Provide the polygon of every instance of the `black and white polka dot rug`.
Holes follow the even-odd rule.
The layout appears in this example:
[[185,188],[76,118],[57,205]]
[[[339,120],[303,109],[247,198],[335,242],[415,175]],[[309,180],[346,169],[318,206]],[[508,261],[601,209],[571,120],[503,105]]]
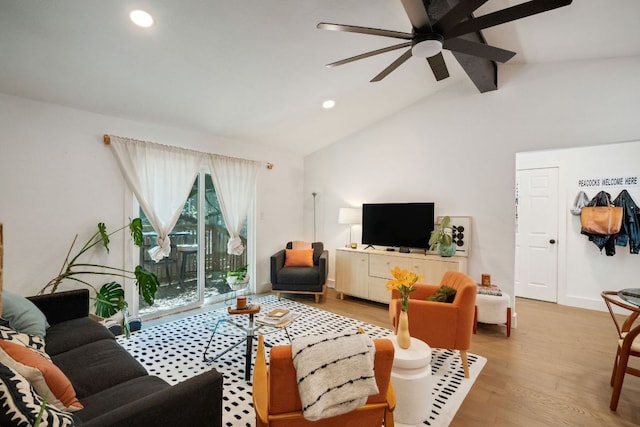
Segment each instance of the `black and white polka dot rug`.
[[[245,344],[239,345],[214,361],[210,360],[242,339],[240,330],[232,330],[226,323],[222,334],[216,333],[206,354],[208,361],[204,360],[203,354],[218,320],[229,316],[226,307],[143,329],[132,334],[130,338],[118,337],[118,342],[146,367],[149,374],[158,376],[173,385],[215,367],[224,376],[223,397],[223,421],[226,426],[255,426],[255,417],[252,404],[251,382],[245,381]],[[432,414],[420,425],[435,426],[447,426],[452,419],[486,362],[486,358],[469,353],[470,379],[465,379],[459,355],[443,349],[432,349]],[[275,296],[264,296],[250,301],[261,305],[261,315],[275,308],[285,308],[301,315],[286,328],[290,337],[354,330],[360,327],[373,338],[382,338],[393,334],[390,330],[285,299],[278,301]],[[265,343],[271,345],[290,344],[284,329],[264,328],[260,332],[265,333]],[[248,315],[232,316],[234,322],[247,325]],[[252,359],[252,370],[255,357],[255,344]]]

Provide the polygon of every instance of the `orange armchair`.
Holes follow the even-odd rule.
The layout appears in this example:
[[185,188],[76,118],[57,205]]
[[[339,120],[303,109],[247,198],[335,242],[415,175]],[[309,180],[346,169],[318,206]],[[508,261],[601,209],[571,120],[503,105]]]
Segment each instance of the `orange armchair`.
[[380,426],[384,420],[385,427],[394,427],[393,412],[395,408],[395,395],[390,377],[394,354],[393,344],[388,339],[374,339],[376,351],[374,367],[379,394],[369,397],[366,404],[348,413],[312,422],[303,417],[302,409],[292,357],[291,345],[271,347],[269,365],[267,369],[263,337],[259,335],[253,382],[253,401],[256,414],[256,427],[273,427],[296,426],[323,427],[340,426],[345,427]]
[[[408,313],[410,335],[427,343],[432,347],[459,350],[462,360],[465,377],[469,377],[468,361],[466,352],[470,346],[473,327],[477,285],[475,281],[463,273],[450,271],[445,273],[439,285],[415,284],[416,290],[410,294],[410,301]],[[435,293],[443,284],[456,289],[456,294],[453,303],[425,301],[425,299]],[[389,305],[389,315],[395,331],[397,330],[399,314],[401,310],[401,304],[398,291],[393,290],[392,299]]]

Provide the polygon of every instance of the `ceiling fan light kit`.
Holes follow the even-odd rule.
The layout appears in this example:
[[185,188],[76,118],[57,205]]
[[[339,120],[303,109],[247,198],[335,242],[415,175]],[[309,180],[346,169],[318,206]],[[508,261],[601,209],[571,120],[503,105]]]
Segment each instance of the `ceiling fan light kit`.
[[[364,53],[329,64],[330,67],[341,65],[398,49],[408,47],[410,48],[370,81],[375,82],[381,80],[405,62],[412,56],[427,60],[436,80],[442,80],[450,76],[441,51],[444,49],[477,57],[496,62],[506,62],[516,53],[486,44],[480,30],[541,13],[571,4],[573,0],[531,0],[478,17],[473,17],[473,12],[489,0],[460,0],[439,18],[433,22],[428,10],[435,5],[439,7],[450,4],[445,0],[400,0],[412,26],[412,33],[366,27],[320,22],[316,28],[325,30],[356,33],[402,39],[406,42]],[[473,33],[480,35],[481,43],[461,37]]]
[[427,35],[416,38],[411,49],[412,56],[426,59],[434,56],[440,53],[442,50],[444,42],[444,38],[438,34],[433,33]]
[[136,25],[143,28],[149,28],[154,24],[154,20],[152,16],[147,12],[142,10],[134,10],[130,12],[129,16],[132,22]]

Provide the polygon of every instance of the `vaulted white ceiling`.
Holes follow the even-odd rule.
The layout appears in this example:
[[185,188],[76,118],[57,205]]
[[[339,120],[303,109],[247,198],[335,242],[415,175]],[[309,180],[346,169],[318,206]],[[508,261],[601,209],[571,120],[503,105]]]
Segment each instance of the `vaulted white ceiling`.
[[[133,120],[162,123],[244,140],[254,141],[305,154],[332,143],[451,84],[461,84],[471,93],[481,95],[449,52],[443,51],[452,77],[437,83],[425,61],[412,58],[378,84],[368,82],[403,52],[394,51],[331,69],[324,64],[397,43],[384,37],[316,30],[316,23],[323,21],[411,32],[411,26],[399,0],[156,0],[152,1],[96,0],[0,0],[0,92]],[[576,0],[569,6],[482,31],[488,44],[517,52],[511,63],[531,63],[584,60],[640,55],[640,0]],[[134,27],[128,19],[129,10],[143,8],[155,17],[155,25],[147,30]],[[523,2],[510,0],[490,0],[479,10],[476,16]],[[320,107],[324,99],[335,99],[336,107],[329,111]],[[602,77],[602,83],[615,78],[614,74]]]

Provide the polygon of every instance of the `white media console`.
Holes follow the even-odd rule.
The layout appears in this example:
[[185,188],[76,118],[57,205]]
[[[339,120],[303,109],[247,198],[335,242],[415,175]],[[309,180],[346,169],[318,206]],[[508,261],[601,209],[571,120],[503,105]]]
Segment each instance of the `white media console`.
[[438,284],[446,271],[458,271],[467,274],[467,258],[460,256],[447,258],[436,255],[426,255],[422,253],[404,253],[370,249],[357,249],[337,248],[335,257],[336,265],[335,287],[342,300],[344,294],[384,303],[390,302],[391,292],[386,290],[386,283],[391,277],[391,270],[396,266],[424,276],[421,283]]

